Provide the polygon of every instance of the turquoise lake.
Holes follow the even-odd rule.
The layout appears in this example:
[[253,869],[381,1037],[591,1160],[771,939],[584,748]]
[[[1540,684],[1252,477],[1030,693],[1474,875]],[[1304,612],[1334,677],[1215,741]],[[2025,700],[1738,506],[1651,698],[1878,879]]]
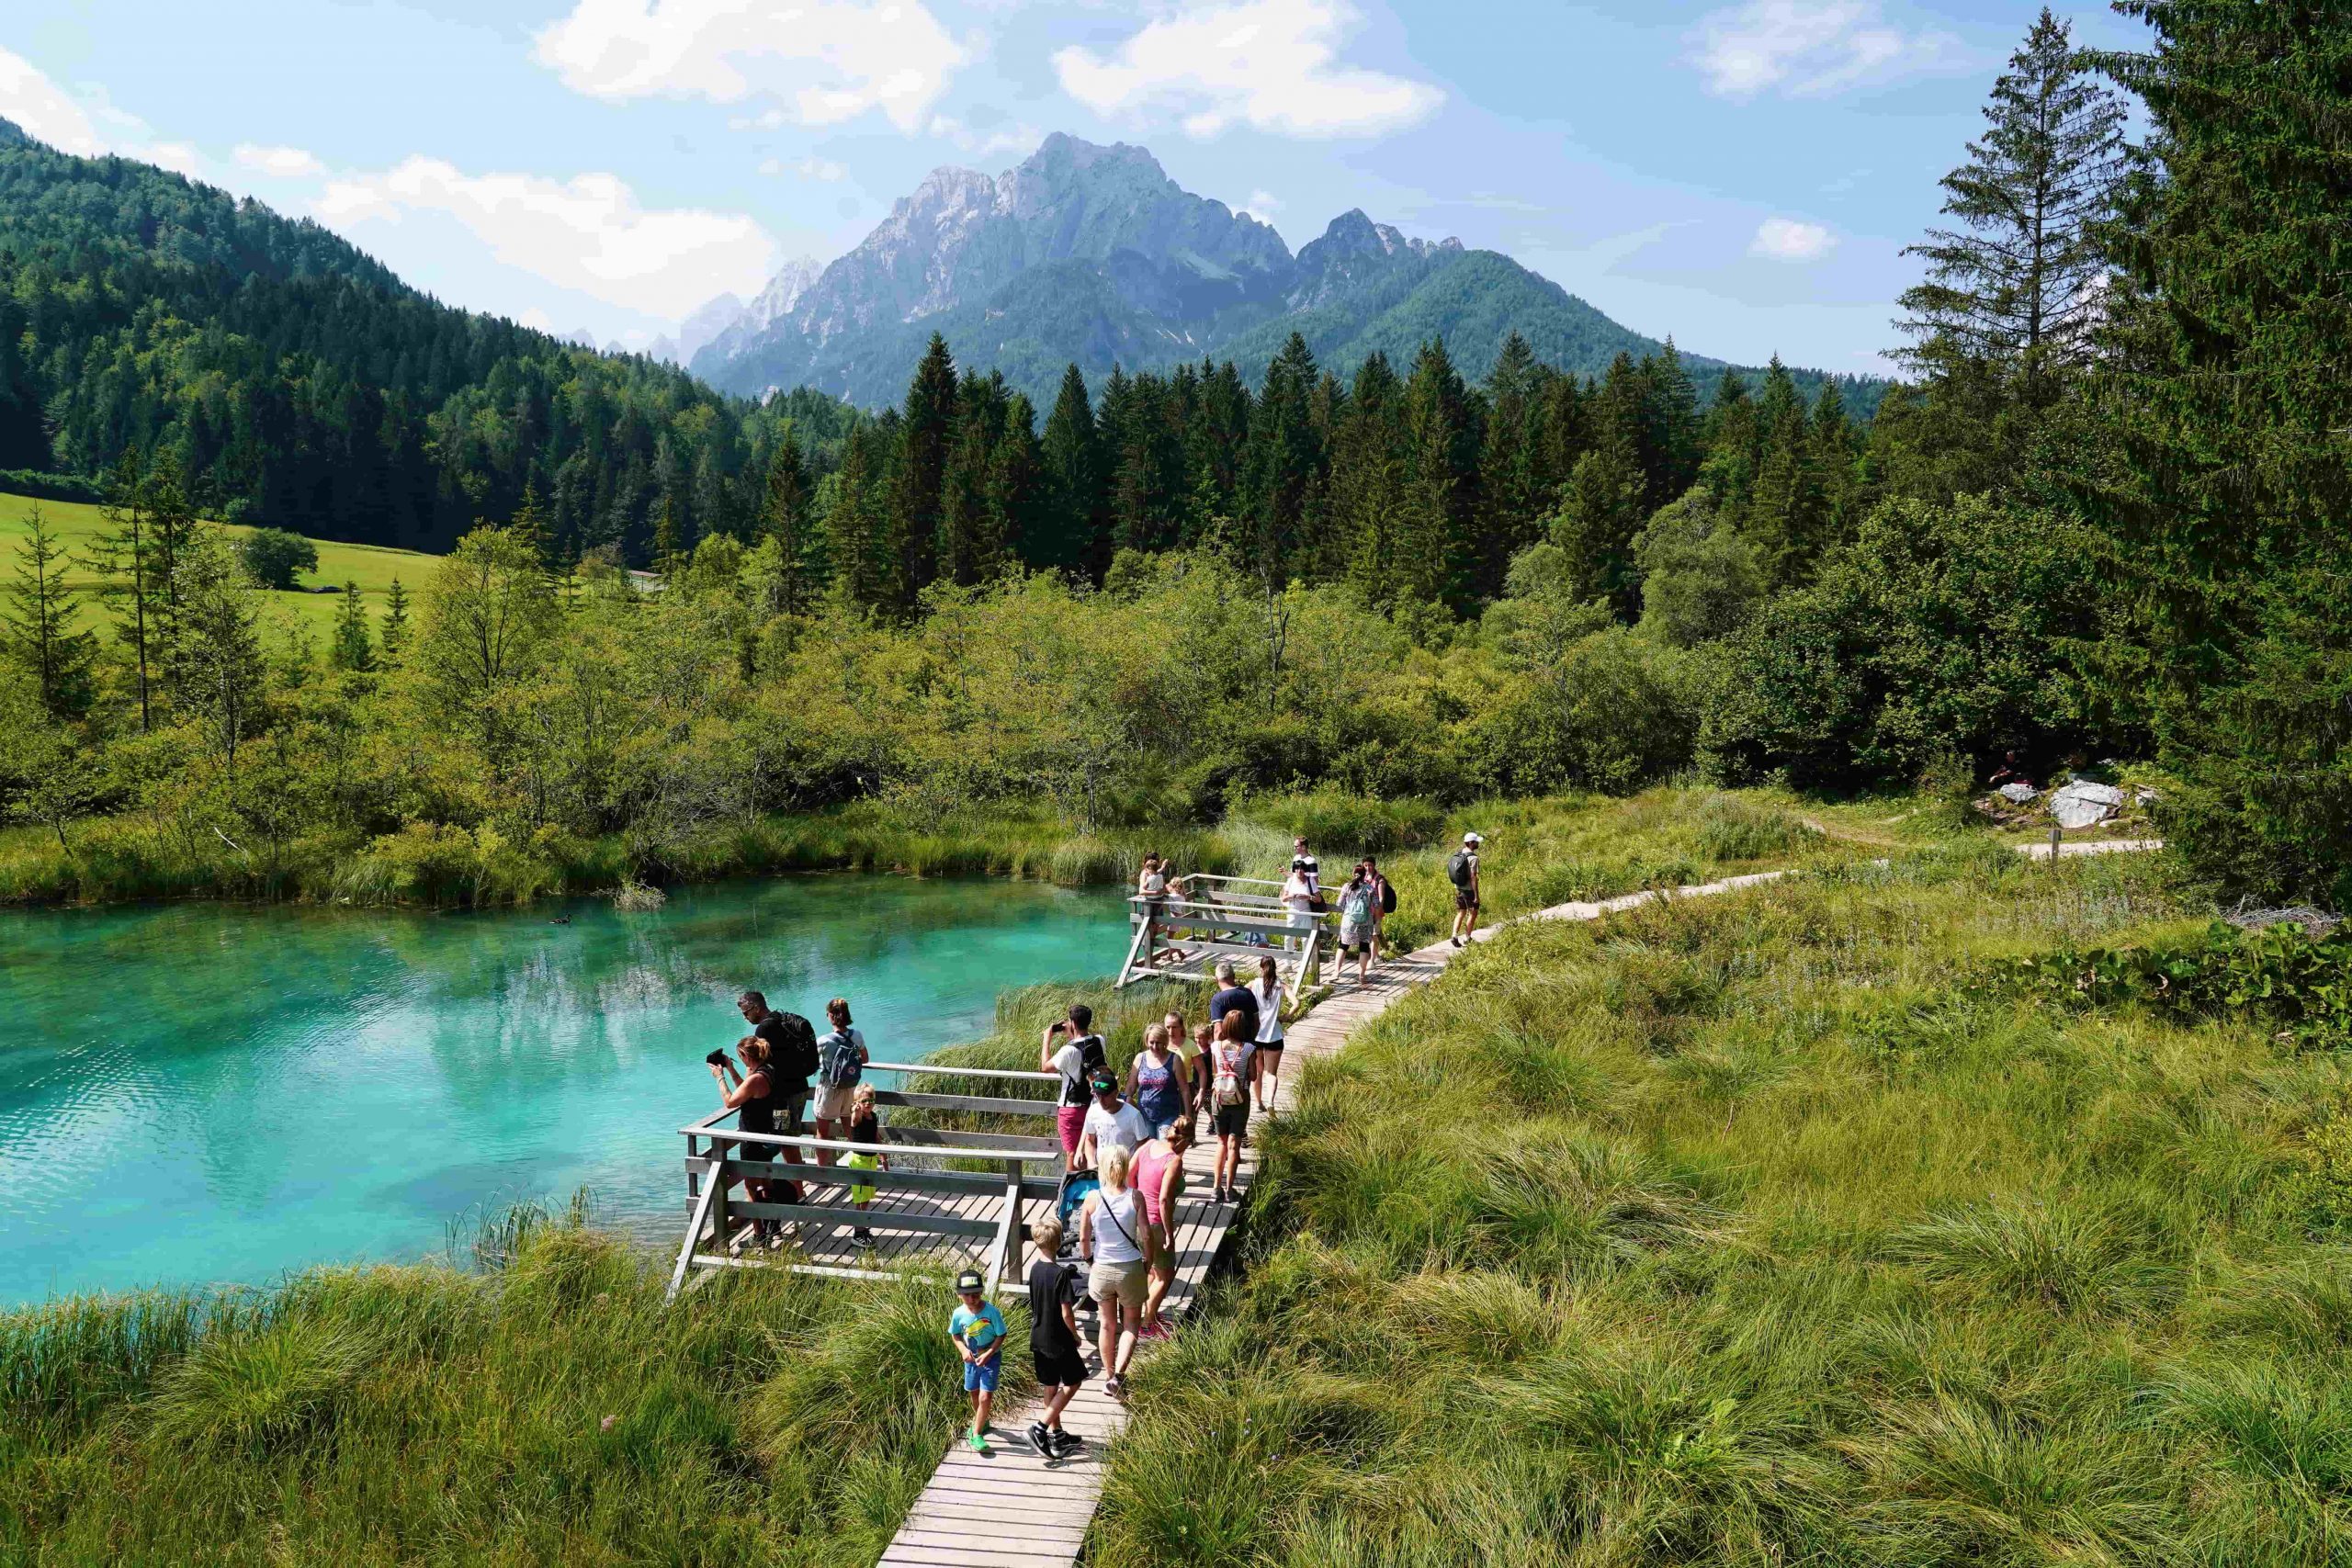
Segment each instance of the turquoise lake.
[[0,1307],[75,1292],[269,1280],[314,1262],[413,1259],[445,1250],[452,1230],[522,1199],[561,1201],[586,1187],[598,1222],[655,1237],[684,1222],[683,1124],[718,1105],[702,1056],[743,1032],[732,998],[746,987],[820,1021],[826,998],[846,996],[876,1059],[901,1060],[989,1032],[1000,991],[1024,984],[1115,973],[1127,936],[1119,894],[1001,882],[837,874],[680,889],[658,913],[620,914],[600,900],[537,905],[524,912],[427,914],[195,905],[0,913]]

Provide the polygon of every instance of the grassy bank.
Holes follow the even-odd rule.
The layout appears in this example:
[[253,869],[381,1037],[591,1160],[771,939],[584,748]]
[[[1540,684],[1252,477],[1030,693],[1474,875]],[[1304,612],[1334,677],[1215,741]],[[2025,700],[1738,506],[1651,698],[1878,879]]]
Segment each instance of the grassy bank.
[[433,1267],[314,1271],[274,1291],[207,1298],[170,1295],[79,1301],[0,1317],[0,1560],[22,1563],[249,1562],[615,1564],[652,1562],[870,1563],[935,1464],[962,1405],[937,1286],[849,1287],[790,1276],[729,1271],[668,1306],[657,1267],[589,1231],[552,1224],[535,1229],[486,1272]]
[[[1260,797],[1238,804],[1221,823],[1082,829],[1050,811],[1011,809],[936,815],[878,800],[715,828],[653,854],[623,835],[584,840],[548,829],[420,824],[369,839],[305,836],[277,846],[235,842],[175,816],[138,811],[76,824],[62,847],[53,833],[27,827],[0,831],[0,902],[81,903],[199,897],[431,907],[520,905],[540,897],[601,894],[633,877],[680,883],[830,869],[923,875],[989,874],[1081,886],[1131,882],[1145,853],[1159,852],[1190,869],[1278,878],[1288,862],[1292,834],[1306,831],[1334,882],[1360,852],[1377,852],[1401,896],[1392,935],[1411,945],[1438,934],[1452,916],[1443,861],[1464,829],[1487,835],[1486,893],[1490,914],[1698,879],[1723,870],[1851,855],[1856,845],[1809,830],[1825,811],[1771,792],[1665,786],[1628,798],[1578,795],[1440,809],[1425,802],[1375,802],[1334,792]],[[1942,831],[1915,813],[1895,830],[1913,842]],[[1883,815],[1877,803],[1826,810],[1860,819]]]
[[2267,1024],[2030,1002],[1982,981],[1996,956],[2151,939],[2202,929],[2199,901],[2153,856],[2029,866],[2003,849],[1937,849],[1723,898],[1511,933],[1464,960],[1310,1074],[1299,1116],[1270,1136],[1245,1278],[1138,1380],[1137,1421],[1117,1453],[1091,1560],[1100,1564],[1422,1568],[1569,1563],[2324,1563],[2352,1556],[2352,1412],[2340,1389],[2352,1328],[2352,1253],[2345,1247],[2352,1076],[2339,1054],[2301,1051]]

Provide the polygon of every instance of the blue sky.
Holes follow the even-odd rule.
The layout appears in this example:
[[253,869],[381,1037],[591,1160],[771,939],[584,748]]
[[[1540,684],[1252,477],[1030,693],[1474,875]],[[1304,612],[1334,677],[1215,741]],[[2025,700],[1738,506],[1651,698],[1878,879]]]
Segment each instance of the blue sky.
[[[1839,0],[1573,6],[1311,0],[1035,4],[990,0],[241,0],[240,5],[21,0],[0,14],[0,112],[69,151],[142,156],[333,227],[445,300],[639,344],[722,289],[748,295],[784,259],[846,251],[933,166],[1009,167],[1052,130],[1148,145],[1182,186],[1265,217],[1295,249],[1351,206],[1420,236],[1502,250],[1632,327],[1721,357],[1879,371],[1895,297],[1917,275],[1900,253],[1935,217],[1938,178],[1962,156],[1994,75],[2038,13],[2039,5]],[[2138,45],[2137,28],[2101,10],[2065,11],[2081,42]]]

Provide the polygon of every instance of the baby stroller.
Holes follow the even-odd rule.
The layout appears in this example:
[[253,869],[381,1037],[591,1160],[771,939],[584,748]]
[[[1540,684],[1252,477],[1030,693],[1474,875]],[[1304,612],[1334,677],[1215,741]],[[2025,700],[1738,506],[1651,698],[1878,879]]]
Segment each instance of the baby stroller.
[[[1099,1189],[1100,1183],[1097,1172],[1090,1168],[1067,1171],[1061,1179],[1057,1200],[1057,1214],[1062,1225],[1063,1235],[1057,1258],[1064,1262],[1076,1262],[1079,1244],[1077,1217],[1087,1198]],[[1098,1309],[1092,1298],[1082,1291],[1077,1310],[1082,1314],[1092,1315]]]

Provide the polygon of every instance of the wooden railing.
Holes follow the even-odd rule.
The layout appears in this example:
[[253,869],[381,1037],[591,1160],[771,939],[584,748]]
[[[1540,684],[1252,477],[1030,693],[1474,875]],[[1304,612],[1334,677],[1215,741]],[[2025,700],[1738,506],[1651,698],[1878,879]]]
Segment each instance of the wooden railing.
[[[1127,900],[1133,937],[1116,987],[1147,978],[1206,980],[1215,961],[1227,958],[1253,965],[1260,957],[1272,956],[1291,969],[1286,984],[1294,991],[1304,989],[1329,949],[1334,914],[1295,911],[1282,904],[1279,883],[1208,874],[1172,878],[1170,892],[1158,896],[1131,895]],[[1250,888],[1274,889],[1270,894],[1244,890]]]
[[[683,1127],[690,1217],[667,1292],[674,1297],[695,1269],[774,1266],[835,1278],[888,1279],[881,1271],[735,1254],[733,1235],[741,1222],[774,1221],[832,1231],[857,1225],[988,1242],[987,1290],[1016,1290],[1027,1202],[1057,1197],[1058,1180],[1032,1173],[1032,1167],[1058,1164],[1063,1152],[1056,1137],[893,1124],[885,1143],[871,1144],[805,1134],[747,1133],[731,1124],[741,1112],[721,1108]],[[1055,1100],[876,1089],[876,1106],[996,1116],[1054,1116]],[[852,1185],[955,1201],[978,1196],[1002,1199],[994,1217],[987,1219],[900,1208],[863,1212],[842,1200],[809,1202],[807,1188],[820,1185],[845,1192]],[[865,1072],[1059,1084],[1058,1074],[924,1064],[867,1063]],[[729,1187],[738,1181],[802,1183],[803,1201],[788,1203],[729,1196]],[[872,1153],[911,1164],[890,1169],[843,1168],[838,1156]],[[818,1164],[779,1158],[786,1150],[818,1156]],[[770,1151],[768,1158],[746,1157],[754,1149]]]

